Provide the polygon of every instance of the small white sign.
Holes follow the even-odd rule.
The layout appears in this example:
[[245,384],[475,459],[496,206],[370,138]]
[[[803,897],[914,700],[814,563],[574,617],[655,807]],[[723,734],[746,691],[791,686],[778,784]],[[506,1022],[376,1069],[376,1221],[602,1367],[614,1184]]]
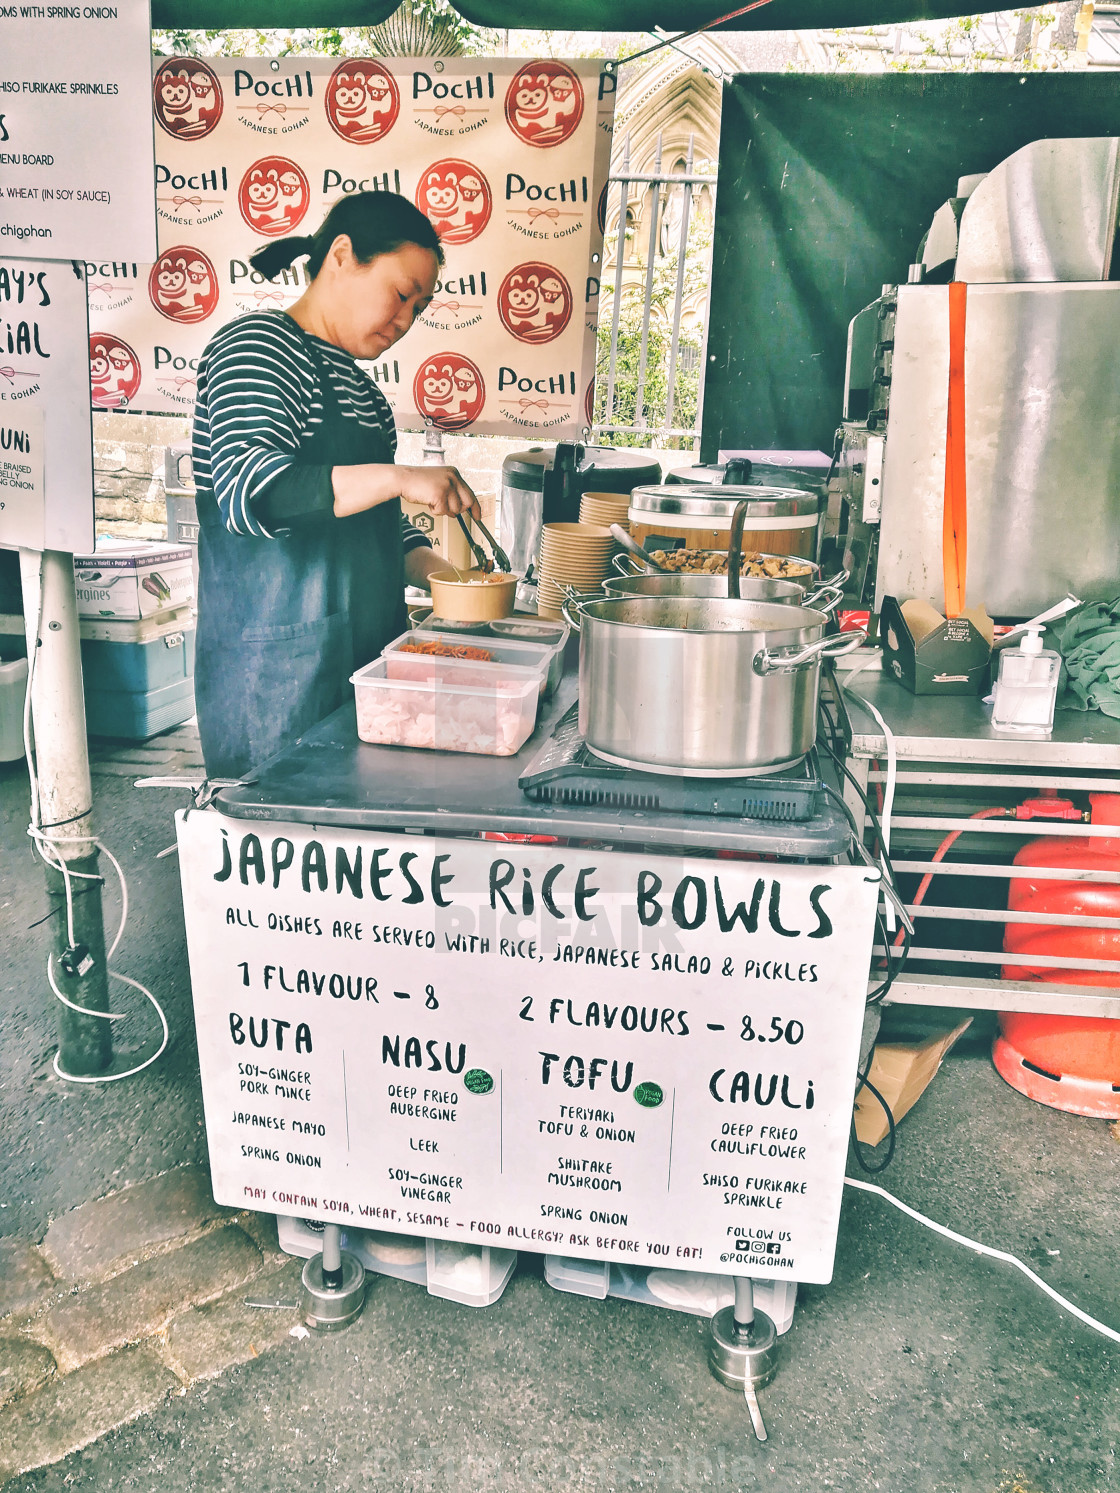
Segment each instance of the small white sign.
[[878,886],[863,868],[794,866],[247,823],[198,810],[179,815],[180,862],[214,1198],[222,1204],[405,1233],[601,1260],[825,1284],[832,1273]]
[[[80,263],[0,258],[0,474],[6,463],[12,467],[7,488],[0,475],[0,547],[61,550],[68,552],[91,550],[95,541],[91,418],[89,400],[89,344],[85,269]],[[29,474],[15,470],[21,466],[31,466],[32,485]]]
[[42,409],[30,405],[21,411],[18,407],[0,417],[0,534],[12,536],[12,542],[34,548],[41,544],[44,495],[44,425]]
[[118,0],[112,5],[41,6],[0,2],[0,244],[6,253],[95,260],[105,256],[154,259],[156,252],[153,133],[151,120],[150,21],[148,0]]

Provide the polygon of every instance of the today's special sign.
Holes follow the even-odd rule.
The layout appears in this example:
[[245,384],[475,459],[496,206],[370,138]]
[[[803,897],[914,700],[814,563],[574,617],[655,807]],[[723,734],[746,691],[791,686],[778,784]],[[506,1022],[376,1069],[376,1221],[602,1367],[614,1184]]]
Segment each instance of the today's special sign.
[[578,434],[590,423],[606,187],[613,122],[615,77],[597,61],[482,59],[208,58],[156,58],[153,82],[159,256],[152,264],[122,242],[89,261],[93,404],[104,409],[184,414],[194,404],[199,356],[220,325],[248,312],[284,310],[302,294],[308,279],[303,261],[269,282],[249,266],[250,256],[270,239],[314,232],[335,200],[361,190],[385,190],[407,195],[430,218],[441,238],[447,261],[431,304],[404,341],[368,370],[388,399],[400,427],[557,436]]
[[177,819],[187,934],[214,1196],[222,1204],[411,1234],[590,1258],[824,1283],[831,1279],[878,886],[863,868],[791,866],[249,823],[191,810]]
[[88,333],[85,274],[81,262],[0,258],[0,546],[83,553],[94,546],[94,509],[91,416],[86,390]]

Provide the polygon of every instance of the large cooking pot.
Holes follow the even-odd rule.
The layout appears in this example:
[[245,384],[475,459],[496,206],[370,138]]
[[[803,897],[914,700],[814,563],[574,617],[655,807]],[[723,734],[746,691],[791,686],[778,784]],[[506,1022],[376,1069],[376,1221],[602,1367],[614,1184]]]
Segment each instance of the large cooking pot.
[[739,503],[746,500],[748,507],[745,522],[744,541],[745,547],[775,554],[815,558],[822,507],[816,494],[791,489],[737,484],[717,486],[659,485],[635,486],[631,493],[628,520],[631,535],[648,550],[684,548],[727,548],[732,519]]
[[825,638],[826,615],[808,608],[723,598],[637,596],[564,603],[565,617],[580,633],[579,728],[587,744],[598,756],[622,765],[682,776],[729,777],[778,770],[800,760],[814,744],[821,658],[850,652],[864,640],[862,632]]
[[[610,596],[640,596],[726,598],[728,594],[728,575],[699,572],[680,572],[610,577],[603,583],[603,590]],[[740,599],[806,607],[830,615],[843,597],[843,583],[848,577],[841,571],[830,582],[818,585],[808,592],[805,585],[793,579],[744,576],[740,578]]]

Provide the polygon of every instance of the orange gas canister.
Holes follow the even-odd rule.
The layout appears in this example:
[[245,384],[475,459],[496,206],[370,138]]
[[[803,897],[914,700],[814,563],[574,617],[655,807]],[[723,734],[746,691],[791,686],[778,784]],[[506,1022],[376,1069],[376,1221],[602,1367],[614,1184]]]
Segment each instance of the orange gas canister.
[[[1093,1017],[1003,1013],[992,1057],[999,1074],[1018,1091],[1046,1105],[1074,1113],[1110,1119],[1120,1118],[1120,1021]],[[1091,794],[1091,824],[1118,826],[1117,837],[1048,837],[1026,842],[1015,857],[1015,866],[1038,868],[1038,876],[1012,878],[1009,886],[1008,909],[1018,913],[1058,913],[1074,917],[1120,918],[1120,884],[1088,880],[1055,880],[1046,876],[1047,869],[1120,872],[1120,794]],[[1114,972],[1032,965],[1030,955],[1120,961],[1120,928],[1022,923],[1007,924],[1003,949],[1024,956],[1022,965],[1004,965],[1004,978],[1089,986],[1120,986],[1120,968]],[[1046,801],[1057,808],[1063,801]]]

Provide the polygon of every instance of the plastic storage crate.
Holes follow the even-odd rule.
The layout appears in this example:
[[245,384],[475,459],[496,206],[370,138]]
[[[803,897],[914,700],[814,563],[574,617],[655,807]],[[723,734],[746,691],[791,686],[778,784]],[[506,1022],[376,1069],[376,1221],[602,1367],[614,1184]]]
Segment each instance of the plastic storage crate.
[[[429,1294],[478,1308],[493,1304],[501,1297],[519,1258],[516,1251],[357,1228],[341,1229],[342,1247],[357,1256],[368,1271],[427,1287]],[[290,1255],[307,1258],[321,1251],[323,1225],[292,1217],[277,1216],[279,1247]]]
[[[707,1275],[701,1272],[678,1271],[546,1255],[544,1261],[545,1281],[556,1290],[602,1299],[608,1296],[708,1317],[724,1306],[734,1304],[733,1277]],[[793,1321],[797,1292],[797,1282],[757,1278],[754,1282],[755,1305],[772,1319],[779,1336],[788,1331]],[[654,1289],[648,1285],[651,1275],[654,1279]]]
[[184,722],[194,714],[193,679],[196,629],[176,619],[162,624],[145,618],[139,621],[94,623],[96,637],[83,636],[81,644],[87,727],[90,734],[142,740]]

